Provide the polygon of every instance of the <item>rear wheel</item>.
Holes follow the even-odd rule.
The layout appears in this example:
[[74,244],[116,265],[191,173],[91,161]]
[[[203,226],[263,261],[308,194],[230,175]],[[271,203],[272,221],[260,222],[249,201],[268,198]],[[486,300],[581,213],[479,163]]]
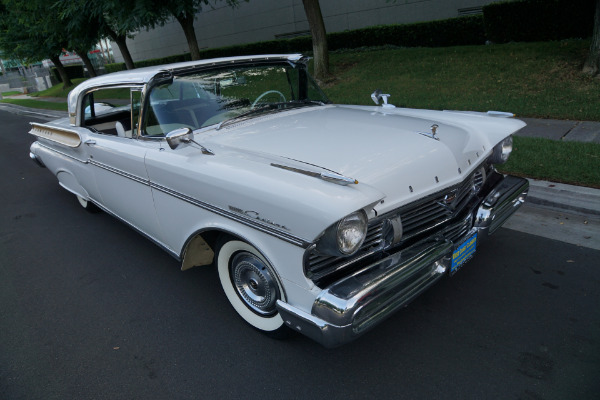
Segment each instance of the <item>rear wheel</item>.
[[94,204],[90,201],[82,197],[77,195],[77,199],[79,203],[86,211],[94,213],[100,211],[100,209]]
[[247,243],[236,240],[230,240],[223,243],[218,250],[217,265],[220,281],[226,296],[233,307],[244,320],[257,329],[275,337],[283,337],[288,330],[277,310],[276,305],[277,300],[285,300],[281,286],[274,272],[265,259],[255,248]]

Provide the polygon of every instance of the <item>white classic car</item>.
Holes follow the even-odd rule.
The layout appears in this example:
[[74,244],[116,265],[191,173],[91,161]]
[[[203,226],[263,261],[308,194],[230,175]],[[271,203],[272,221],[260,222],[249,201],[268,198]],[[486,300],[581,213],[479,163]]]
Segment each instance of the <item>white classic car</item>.
[[447,274],[452,275],[474,255],[478,246],[522,204],[528,192],[527,180],[497,173],[493,164],[506,162],[512,148],[511,135],[526,124],[503,113],[486,113],[420,110],[393,107],[379,90],[372,94],[375,106],[332,105],[307,73],[306,58],[300,55],[267,55],[204,60],[120,72],[86,80],[68,95],[69,117],[45,124],[31,123],[36,140],[31,146],[30,157],[55,175],[61,186],[75,195],[85,209],[102,209],[145,235],[181,262],[182,271],[195,266],[215,265],[226,296],[239,315],[253,327],[277,337],[291,328],[329,347],[343,344],[365,333]]

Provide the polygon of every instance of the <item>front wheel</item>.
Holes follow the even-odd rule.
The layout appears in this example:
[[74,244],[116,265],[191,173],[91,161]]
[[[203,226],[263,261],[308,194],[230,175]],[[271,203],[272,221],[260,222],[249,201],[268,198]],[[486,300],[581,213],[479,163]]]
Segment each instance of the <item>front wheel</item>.
[[288,329],[283,323],[283,321],[276,308],[276,300],[285,300],[281,286],[275,274],[263,256],[252,246],[247,243],[236,240],[231,240],[222,244],[218,250],[217,265],[220,281],[226,296],[233,307],[244,320],[254,327],[274,337],[283,337]]

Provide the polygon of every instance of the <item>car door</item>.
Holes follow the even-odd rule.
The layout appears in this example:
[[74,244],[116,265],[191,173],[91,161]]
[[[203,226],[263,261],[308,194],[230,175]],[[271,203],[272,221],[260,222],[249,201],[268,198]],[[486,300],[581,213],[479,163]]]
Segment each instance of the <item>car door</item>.
[[152,141],[137,139],[137,116],[141,94],[140,88],[109,88],[104,94],[101,89],[87,95],[84,99],[84,118],[82,123],[91,131],[84,143],[94,174],[102,205],[110,212],[153,239],[160,234],[148,176],[145,166],[145,154],[150,149],[158,149],[159,143]]

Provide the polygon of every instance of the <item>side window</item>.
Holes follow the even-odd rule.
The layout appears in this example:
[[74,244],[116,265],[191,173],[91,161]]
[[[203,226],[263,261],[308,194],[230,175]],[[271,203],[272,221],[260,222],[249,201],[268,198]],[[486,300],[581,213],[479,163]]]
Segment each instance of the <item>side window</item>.
[[[134,98],[133,92],[140,92],[129,88],[108,88],[93,91],[86,94],[83,103],[83,126],[87,127],[99,133],[123,137],[132,137],[133,132],[132,125],[133,118],[131,105]],[[137,96],[138,103],[141,96]]]
[[149,94],[148,106],[144,115],[144,128],[143,135],[150,137],[162,137],[172,130],[184,127],[192,129],[197,129],[201,127],[203,122],[209,117],[205,114],[210,113],[212,109],[209,100],[209,95],[197,84],[193,80],[185,78],[181,78],[169,83],[161,84],[152,88]]

